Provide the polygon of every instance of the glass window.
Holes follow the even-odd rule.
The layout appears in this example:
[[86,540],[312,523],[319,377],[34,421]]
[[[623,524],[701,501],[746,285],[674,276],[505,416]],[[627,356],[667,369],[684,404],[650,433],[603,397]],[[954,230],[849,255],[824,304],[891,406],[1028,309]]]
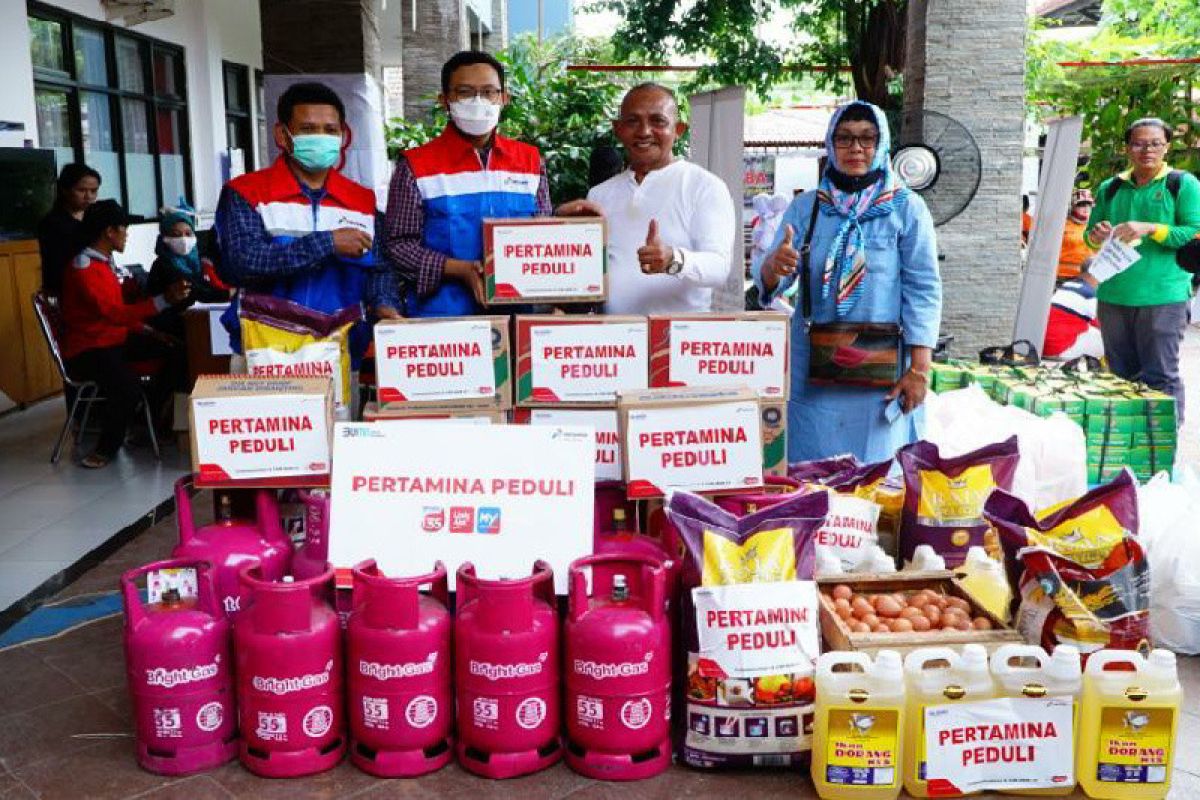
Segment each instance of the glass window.
[[85,161],[102,175],[102,184],[98,197],[122,200],[122,184],[119,158],[114,134],[112,110],[109,95],[95,92],[80,92],[82,142]]
[[105,53],[104,32],[76,24],[73,30],[76,78],[80,83],[104,86],[109,85]]
[[122,37],[117,37],[116,42],[118,85],[123,90],[141,93],[146,92],[143,55],[143,48],[139,42]]
[[[34,85],[40,146],[53,150],[59,167],[74,160],[85,160],[103,176],[100,196],[121,201],[131,214],[154,219],[162,206],[188,196],[190,175],[187,131],[186,80],[182,50],[126,29],[105,24],[64,11],[48,9],[28,17],[31,59],[36,66]],[[249,102],[249,85],[244,85],[235,102]]]
[[62,24],[55,20],[41,19],[34,17],[28,19],[30,35],[30,44],[33,66],[65,73],[67,69],[63,49],[63,35]]
[[246,70],[233,65],[226,65],[224,72],[224,85],[226,109],[232,111],[249,112],[249,101],[246,83]]
[[184,97],[182,72],[180,60],[176,54],[156,47],[153,56],[154,88],[155,94],[164,98],[180,99]]
[[185,172],[186,167],[181,136],[182,121],[180,111],[160,108],[157,113],[156,133],[157,132],[161,170],[161,184],[163,203],[167,205],[173,205],[182,197],[186,196]]
[[155,172],[155,158],[151,146],[148,116],[148,105],[145,101],[121,98],[122,132],[125,156],[125,167],[128,202],[128,211],[132,214],[148,217],[157,217],[158,203],[158,191]]
[[262,71],[255,70],[256,98],[257,156],[257,163],[260,167],[268,164],[268,132],[266,122],[264,79]]
[[38,135],[40,147],[54,149],[56,165],[59,169],[66,164],[75,161],[70,128],[70,98],[67,91],[38,88],[35,93]]

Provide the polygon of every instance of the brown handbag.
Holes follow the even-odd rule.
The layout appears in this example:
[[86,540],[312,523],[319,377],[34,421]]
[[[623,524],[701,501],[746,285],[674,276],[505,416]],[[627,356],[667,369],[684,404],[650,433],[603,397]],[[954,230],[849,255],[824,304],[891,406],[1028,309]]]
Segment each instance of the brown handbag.
[[848,385],[891,389],[900,378],[904,369],[902,328],[894,323],[813,323],[810,290],[810,266],[811,244],[820,200],[814,199],[812,215],[800,250],[802,314],[806,324],[809,347],[808,383],[819,385]]

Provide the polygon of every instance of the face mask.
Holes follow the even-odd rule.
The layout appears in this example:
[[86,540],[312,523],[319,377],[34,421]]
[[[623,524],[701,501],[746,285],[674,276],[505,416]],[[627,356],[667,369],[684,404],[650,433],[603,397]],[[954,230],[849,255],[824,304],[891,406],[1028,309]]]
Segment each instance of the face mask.
[[186,256],[196,247],[197,239],[193,236],[181,236],[177,237],[163,237],[162,240],[165,246],[174,254],[180,256]]
[[471,136],[482,136],[492,131],[497,126],[503,106],[486,101],[479,97],[469,100],[452,102],[449,106],[450,116],[457,127],[464,133]]
[[291,157],[303,167],[310,170],[323,170],[333,167],[337,162],[340,154],[342,142],[341,137],[327,134],[306,134],[292,136],[289,132],[293,145]]

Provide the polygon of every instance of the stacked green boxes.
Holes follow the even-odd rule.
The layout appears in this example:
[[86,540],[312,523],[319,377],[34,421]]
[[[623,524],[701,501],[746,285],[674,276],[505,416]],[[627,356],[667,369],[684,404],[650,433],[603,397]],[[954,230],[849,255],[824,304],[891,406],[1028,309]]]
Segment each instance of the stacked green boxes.
[[1159,471],[1171,469],[1175,459],[1176,443],[1175,400],[1171,396],[1121,379],[1108,373],[1070,373],[1044,368],[989,366],[952,361],[934,364],[931,383],[934,392],[943,392],[978,383],[994,401],[1020,408],[1040,416],[1062,413],[1074,421],[1085,431],[1088,456],[1089,481],[1094,484],[1110,480],[1126,465],[1142,480],[1146,480]]

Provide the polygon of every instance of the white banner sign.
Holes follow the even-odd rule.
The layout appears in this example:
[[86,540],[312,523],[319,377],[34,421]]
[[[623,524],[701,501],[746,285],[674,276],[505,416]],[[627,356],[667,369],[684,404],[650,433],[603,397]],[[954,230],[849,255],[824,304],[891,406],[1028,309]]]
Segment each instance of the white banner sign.
[[987,790],[1006,792],[1014,790],[1061,788],[1074,786],[1073,700],[1069,698],[1003,698],[991,700],[931,706],[925,708],[925,732],[926,774],[932,794],[952,793],[963,794]]
[[496,225],[493,229],[493,265],[497,296],[502,297],[567,297],[599,295],[603,291],[604,271],[604,231],[602,222],[585,223]]
[[565,594],[568,564],[592,551],[595,449],[590,429],[527,426],[427,424],[415,421],[405,425],[342,423],[335,424],[329,557],[335,567],[347,568],[373,557],[386,574],[405,575],[427,572],[435,560],[444,560],[452,578],[459,565],[470,560],[484,578],[527,576],[537,558],[547,560],[554,569],[557,591]]
[[595,463],[595,477],[597,481],[622,480],[622,463],[618,428],[617,411],[610,409],[531,409],[530,414],[530,424],[548,426],[591,426],[595,431],[596,452]]
[[671,322],[670,337],[669,378],[671,385],[698,386],[739,384],[751,387],[764,397],[775,398],[786,396],[787,387],[787,319],[754,321],[744,320],[709,321],[680,320]]
[[615,402],[617,391],[646,388],[648,380],[648,336],[646,322],[624,324],[582,324],[533,326],[530,335],[530,357],[533,397],[541,401],[576,402]]
[[496,392],[491,323],[485,319],[474,321],[438,322],[376,325],[374,331],[379,399],[381,403],[412,401],[441,401],[492,397]]
[[820,652],[817,589],[812,581],[782,581],[778,582],[737,584],[693,588],[692,595],[695,609],[700,656],[715,661],[729,678],[754,678],[766,675],[810,674]]

